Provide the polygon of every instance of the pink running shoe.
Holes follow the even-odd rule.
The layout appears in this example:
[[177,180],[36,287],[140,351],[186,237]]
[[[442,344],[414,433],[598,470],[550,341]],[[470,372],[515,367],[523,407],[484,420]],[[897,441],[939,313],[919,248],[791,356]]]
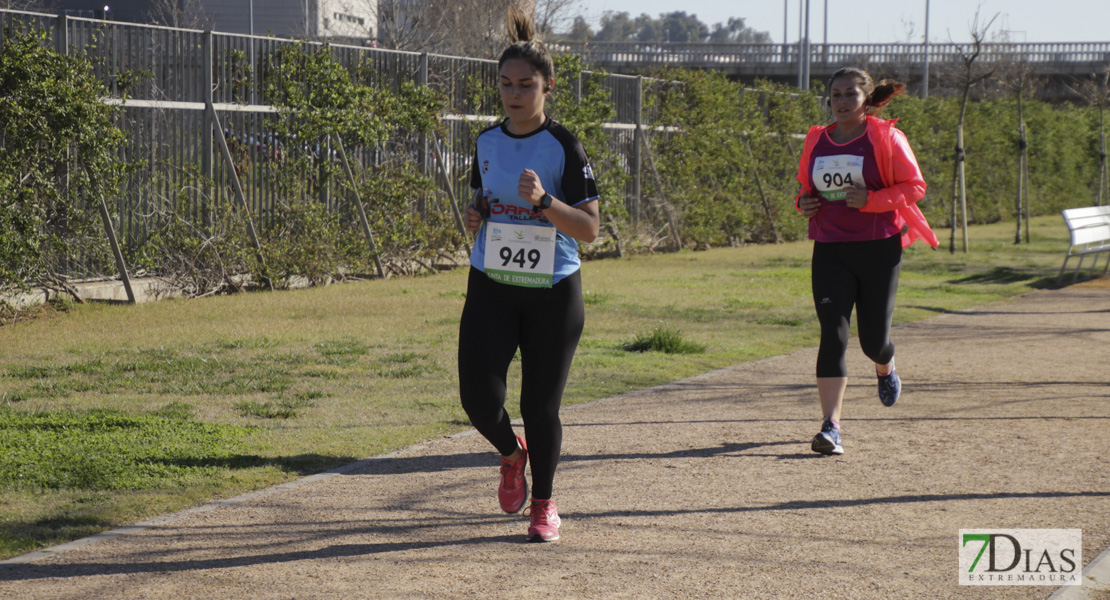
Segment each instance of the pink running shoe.
[[523,508],[528,496],[528,488],[525,476],[525,469],[528,457],[526,441],[523,437],[517,435],[517,440],[522,452],[521,456],[514,464],[502,457],[501,462],[501,478],[498,490],[498,498],[501,509],[507,513],[517,513]]
[[550,542],[560,539],[559,528],[562,522],[558,515],[556,505],[553,500],[541,500],[533,499],[531,505],[525,512],[530,515],[531,523],[527,535],[528,542]]

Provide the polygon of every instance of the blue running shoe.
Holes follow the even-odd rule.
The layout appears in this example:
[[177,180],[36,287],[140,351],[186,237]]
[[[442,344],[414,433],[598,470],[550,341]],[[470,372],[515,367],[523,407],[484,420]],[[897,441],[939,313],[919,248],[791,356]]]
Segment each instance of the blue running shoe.
[[834,425],[830,419],[826,418],[823,422],[821,432],[814,437],[811,447],[814,452],[816,452],[827,455],[838,455],[843,454],[843,449],[841,441],[841,434],[839,428]]
[[901,385],[900,379],[895,369],[890,374],[885,376],[878,376],[878,391],[880,400],[884,406],[890,407],[894,405],[900,397]]

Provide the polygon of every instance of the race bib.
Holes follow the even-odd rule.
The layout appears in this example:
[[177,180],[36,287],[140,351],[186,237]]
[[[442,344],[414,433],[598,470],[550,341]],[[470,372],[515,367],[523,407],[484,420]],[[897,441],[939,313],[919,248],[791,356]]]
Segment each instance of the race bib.
[[484,267],[487,277],[501,283],[525,287],[551,287],[553,283],[554,261],[556,249],[556,228],[539,226],[492,223],[487,223]]
[[815,158],[812,177],[817,189],[827,201],[844,201],[846,197],[845,188],[854,187],[857,183],[864,184],[863,167],[863,156],[843,154],[831,156],[820,156]]

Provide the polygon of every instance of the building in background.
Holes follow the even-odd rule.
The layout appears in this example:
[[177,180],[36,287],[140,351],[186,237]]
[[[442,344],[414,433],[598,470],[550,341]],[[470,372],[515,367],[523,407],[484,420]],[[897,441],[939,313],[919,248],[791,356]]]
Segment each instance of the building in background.
[[377,0],[51,0],[56,12],[77,16],[147,24],[154,23],[186,28],[209,29],[221,32],[289,37],[340,39],[370,43],[377,39]]

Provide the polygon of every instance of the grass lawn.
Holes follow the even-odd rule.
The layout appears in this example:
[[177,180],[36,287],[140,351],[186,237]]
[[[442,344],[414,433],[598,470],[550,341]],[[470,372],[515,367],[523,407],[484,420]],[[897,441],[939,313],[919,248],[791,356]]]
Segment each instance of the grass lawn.
[[[470,427],[457,401],[455,363],[457,326],[465,295],[465,268],[433,276],[357,283],[278,293],[258,293],[130,306],[91,304],[0,328],[0,557],[8,557],[146,518],[295,478]],[[809,292],[809,242],[591,261],[582,269],[588,320],[565,397],[566,404],[581,403],[817,344],[818,329]],[[905,323],[1051,286],[1067,245],[1067,232],[1058,216],[1034,219],[1031,244],[1014,246],[1012,223],[972,228],[970,253],[951,253],[917,244],[905,255],[895,323]],[[664,337],[683,353],[629,351],[637,342]],[[509,378],[520,381],[516,362]],[[513,388],[508,406],[516,413]]]

